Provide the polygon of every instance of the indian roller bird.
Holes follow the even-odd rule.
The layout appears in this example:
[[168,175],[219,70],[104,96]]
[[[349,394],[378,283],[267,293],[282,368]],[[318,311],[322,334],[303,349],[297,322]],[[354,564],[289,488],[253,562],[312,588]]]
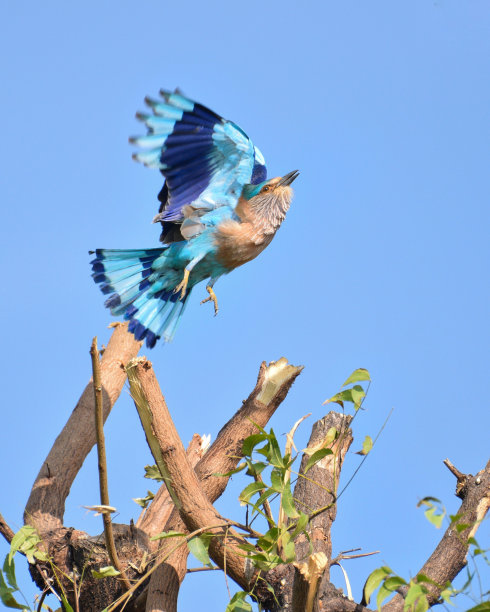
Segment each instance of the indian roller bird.
[[160,208],[153,221],[161,223],[161,248],[126,250],[97,249],[92,264],[94,279],[104,294],[110,294],[104,305],[116,316],[123,315],[129,322],[128,328],[138,340],[146,339],[146,345],[151,349],[161,337],[168,342],[173,338],[189,297],[195,285],[206,279],[208,297],[200,303],[213,301],[215,313],[219,312],[217,298],[213,288],[218,278],[253,259],[269,245],[285,217],[292,199],[291,184],[299,174],[296,170],[283,176],[267,180],[265,161],[262,154],[239,126],[177,92],[162,91],[160,100],[144,99],[151,112],[135,116],[148,128],[145,136],[130,138],[130,142],[140,148],[132,157],[146,166],[160,170],[165,180],[158,197]]

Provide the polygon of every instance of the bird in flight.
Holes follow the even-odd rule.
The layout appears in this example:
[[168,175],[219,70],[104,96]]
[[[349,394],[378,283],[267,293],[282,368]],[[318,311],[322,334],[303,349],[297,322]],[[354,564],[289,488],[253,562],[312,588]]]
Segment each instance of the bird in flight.
[[152,348],[161,337],[168,342],[172,339],[194,286],[205,279],[208,297],[200,303],[213,302],[216,315],[218,311],[218,301],[213,288],[218,278],[253,259],[269,245],[285,217],[294,194],[290,186],[299,173],[295,170],[283,176],[267,180],[265,161],[262,154],[239,126],[178,93],[161,90],[161,99],[144,99],[151,112],[135,115],[148,128],[145,136],[130,138],[130,142],[140,149],[132,155],[135,160],[160,171],[165,180],[158,197],[160,208],[153,221],[162,225],[161,248],[127,250],[97,249],[92,264],[94,280],[108,297],[104,305],[116,316],[123,315],[129,322],[128,328],[138,340],[146,339],[147,347]]

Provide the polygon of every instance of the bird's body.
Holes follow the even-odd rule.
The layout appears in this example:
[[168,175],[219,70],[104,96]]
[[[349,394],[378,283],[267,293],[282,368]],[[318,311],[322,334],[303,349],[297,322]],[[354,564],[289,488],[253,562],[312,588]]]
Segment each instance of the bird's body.
[[166,180],[158,197],[161,203],[159,213],[153,220],[162,224],[162,247],[154,249],[126,250],[98,249],[92,263],[94,280],[101,285],[102,293],[111,294],[106,303],[113,315],[122,315],[130,321],[129,328],[138,340],[145,338],[148,346],[152,348],[161,336],[167,341],[172,339],[192,288],[201,281],[207,280],[208,301],[213,300],[217,313],[217,301],[212,287],[219,277],[253,259],[268,246],[285,217],[292,198],[290,183],[298,176],[296,171],[267,182],[264,157],[238,126],[180,95],[162,91],[163,103],[146,99],[154,115],[136,115],[148,126],[148,136],[130,139],[134,144],[149,149],[133,155],[135,159],[160,170]]

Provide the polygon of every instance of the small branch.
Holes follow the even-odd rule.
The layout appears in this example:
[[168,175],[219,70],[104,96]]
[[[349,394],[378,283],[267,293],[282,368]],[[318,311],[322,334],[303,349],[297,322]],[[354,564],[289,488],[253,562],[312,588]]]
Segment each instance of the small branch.
[[446,466],[457,479],[458,481],[462,481],[466,479],[466,475],[465,475],[456,468],[449,459],[445,459],[443,462]]
[[361,550],[359,549],[352,549],[352,551],[346,551],[341,553],[334,559],[330,562],[330,566],[339,565],[339,562],[343,560],[356,559],[370,556],[381,553],[379,551],[372,551],[372,552],[353,555],[345,554],[348,552],[352,552],[355,550]]
[[[25,509],[24,518],[25,522],[34,526],[43,538],[48,532],[63,528],[63,518],[66,499],[75,478],[90,451],[96,442],[94,419],[94,396],[92,382],[89,382],[67,422],[42,465],[33,487]],[[101,361],[101,382],[104,398],[104,420],[107,418],[123,387],[126,377],[124,367],[127,362],[138,353],[142,343],[135,340],[133,335],[127,331],[127,324],[117,323],[112,325],[114,330]]]
[[[95,411],[95,425],[96,433],[99,477],[100,501],[103,506],[110,506],[108,488],[107,469],[105,447],[105,438],[103,428],[104,423],[103,414],[103,401],[99,354],[97,346],[97,337],[94,337],[90,350],[92,362],[93,380]],[[102,512],[105,539],[107,551],[113,567],[120,572],[126,589],[130,589],[131,586],[118,557],[113,535],[111,518],[109,512]]]
[[[451,523],[433,553],[417,574],[425,574],[442,588],[437,587],[433,584],[426,585],[430,592],[428,596],[429,606],[435,604],[438,600],[443,587],[447,581],[452,582],[466,564],[466,558],[469,548],[468,539],[474,536],[479,526],[485,517],[490,507],[490,462],[475,476],[462,474],[449,462],[445,463],[450,470],[458,479],[457,495],[462,497],[463,501],[456,514],[459,518]],[[404,608],[404,597],[398,593],[390,602],[383,607],[383,612],[401,612]],[[464,487],[460,488],[460,482],[465,481]]]
[[213,567],[203,566],[205,567],[188,568],[186,572],[187,573],[194,573],[206,571],[222,571],[220,567],[214,566]]
[[0,532],[7,541],[10,544],[15,534],[5,520],[2,514],[0,514]]
[[456,496],[462,499],[464,498],[463,491],[465,486],[467,482],[467,476],[458,470],[452,463],[449,459],[445,459],[443,462],[452,474],[456,477],[457,481],[456,492]]

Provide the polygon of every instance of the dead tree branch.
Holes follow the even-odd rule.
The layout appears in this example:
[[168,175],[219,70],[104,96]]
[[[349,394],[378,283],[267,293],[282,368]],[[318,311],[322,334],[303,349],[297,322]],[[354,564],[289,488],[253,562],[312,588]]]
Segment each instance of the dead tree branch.
[[[303,367],[290,366],[284,357],[276,362],[271,362],[268,366],[264,361],[261,365],[256,385],[254,389],[238,411],[220,431],[215,441],[196,466],[195,471],[201,482],[201,489],[211,504],[224,492],[229,478],[214,476],[218,473],[225,473],[235,468],[242,454],[241,450],[244,439],[257,431],[255,424],[264,427],[284,399]],[[179,563],[172,567],[170,558],[165,564],[157,568],[152,577],[149,588],[156,593],[160,607],[146,608],[153,610],[172,610],[161,595],[165,593],[178,593],[179,586],[185,576],[185,564]],[[166,523],[158,526],[158,531],[185,531],[186,527],[180,517],[178,512],[175,508]],[[135,610],[144,610],[148,593],[146,589],[134,605]],[[163,555],[170,545],[165,543],[160,551]],[[169,580],[173,583],[171,587]],[[176,595],[174,599],[176,606]]]
[[[65,503],[72,484],[86,457],[96,442],[94,419],[94,394],[92,380],[86,387],[76,406],[45,460],[35,481],[25,509],[24,518],[25,522],[36,527],[41,535],[62,528]],[[127,330],[127,324],[117,323],[101,361],[101,383],[103,394],[104,422],[119,395],[126,379],[125,365],[132,358],[136,356],[141,346]]]
[[[211,525],[222,525],[222,528],[214,528],[209,531],[217,536],[210,540],[209,553],[214,562],[222,569],[226,568],[227,574],[245,589],[249,589],[256,572],[247,572],[247,564],[242,551],[237,546],[247,542],[236,533],[229,529],[229,522],[220,516],[201,488],[199,478],[188,462],[183,445],[173,423],[152,368],[151,363],[144,358],[136,358],[127,365],[127,370],[131,393],[137,407],[150,449],[159,468],[174,504],[189,532],[205,528]],[[226,532],[227,542],[222,541]]]
[[[442,587],[438,588],[434,585],[427,585],[430,591],[429,600],[429,605],[436,603],[447,581],[453,581],[466,564],[466,558],[469,548],[468,539],[474,536],[479,526],[490,508],[490,460],[484,469],[479,472],[476,476],[463,474],[453,466],[451,470],[457,479],[456,495],[463,500],[461,505],[457,512],[458,519],[449,526],[435,550],[417,574],[424,574]],[[397,594],[388,604],[383,607],[383,611],[390,612],[402,612],[404,605],[403,595]],[[450,463],[446,459],[445,464]]]

